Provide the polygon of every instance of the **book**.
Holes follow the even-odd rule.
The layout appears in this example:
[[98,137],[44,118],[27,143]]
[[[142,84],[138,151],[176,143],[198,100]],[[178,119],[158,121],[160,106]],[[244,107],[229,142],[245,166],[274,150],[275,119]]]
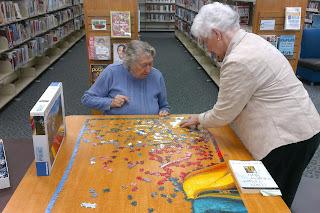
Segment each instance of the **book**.
[[238,13],[239,15],[240,25],[247,25],[249,24],[250,14],[250,4],[247,2],[236,2],[236,6],[234,6],[234,8]]
[[2,189],[10,187],[9,173],[8,168],[6,157],[4,146],[2,139],[0,139],[0,189]]
[[124,43],[114,43],[113,46],[113,63],[122,63],[123,60],[125,56],[126,44]]
[[277,35],[259,35],[270,43],[275,47],[277,48],[278,40],[278,39]]
[[110,11],[111,27],[111,37],[116,38],[131,38],[131,28],[130,15],[130,11]]
[[312,18],[312,23],[311,28],[320,28],[320,14],[314,14]]
[[33,143],[35,158],[36,168],[38,176],[50,176],[52,169],[65,136],[65,114],[63,93],[62,82],[52,82],[34,106],[30,112],[30,118],[31,122]]
[[293,57],[294,53],[295,35],[280,35],[278,42],[278,48],[280,52],[284,55],[289,58]]
[[92,60],[109,60],[111,59],[110,42],[110,36],[90,36],[89,41],[89,49],[88,47],[89,53],[89,59]]
[[301,7],[286,7],[285,10],[285,20],[284,29],[287,30],[300,30],[301,26]]
[[94,83],[100,74],[108,65],[109,64],[90,64],[90,67],[92,84]]
[[107,21],[103,19],[93,19],[91,20],[92,30],[98,31],[99,30],[107,30]]
[[242,193],[260,193],[261,190],[278,190],[280,191],[278,186],[270,174],[261,161],[247,161],[233,160],[229,160],[229,166]]

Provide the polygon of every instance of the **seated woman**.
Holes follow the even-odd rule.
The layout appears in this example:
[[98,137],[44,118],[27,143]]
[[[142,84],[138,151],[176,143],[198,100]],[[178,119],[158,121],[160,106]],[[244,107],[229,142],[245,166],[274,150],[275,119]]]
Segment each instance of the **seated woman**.
[[131,114],[158,114],[161,116],[165,116],[169,114],[169,107],[164,79],[160,71],[152,67],[154,58],[156,53],[155,49],[147,43],[137,40],[132,40],[127,46],[123,63],[117,64],[109,64],[99,76],[90,89],[85,92],[81,100],[82,104],[90,108],[98,109],[104,112],[104,114],[120,114],[124,115]]

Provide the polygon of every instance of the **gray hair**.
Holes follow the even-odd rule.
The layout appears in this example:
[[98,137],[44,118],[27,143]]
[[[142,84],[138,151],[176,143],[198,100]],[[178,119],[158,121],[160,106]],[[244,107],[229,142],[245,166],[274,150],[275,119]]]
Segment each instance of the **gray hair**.
[[130,67],[138,61],[141,56],[145,54],[149,54],[154,58],[156,54],[156,52],[155,48],[150,45],[149,43],[138,40],[133,40],[128,43],[125,53],[125,57],[123,61],[124,65],[128,68]]
[[216,29],[222,32],[227,32],[227,31],[240,28],[239,19],[239,14],[229,6],[218,2],[213,3],[202,6],[199,12],[196,16],[193,22],[191,29],[192,34],[197,37],[207,38],[210,37],[212,30]]

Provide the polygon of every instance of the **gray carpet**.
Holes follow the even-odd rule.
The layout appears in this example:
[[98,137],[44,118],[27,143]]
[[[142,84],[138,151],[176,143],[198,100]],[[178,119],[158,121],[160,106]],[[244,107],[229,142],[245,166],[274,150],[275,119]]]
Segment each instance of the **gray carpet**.
[[[0,138],[4,139],[6,147],[11,146],[8,150],[8,160],[9,170],[19,166],[19,171],[9,171],[11,176],[12,188],[8,190],[0,190],[0,211],[2,210],[22,177],[27,167],[33,161],[31,129],[29,122],[29,112],[41,95],[52,81],[63,81],[66,110],[66,115],[81,114],[90,114],[90,110],[84,107],[80,103],[80,99],[83,93],[89,87],[87,69],[88,69],[86,48],[84,38],[68,52],[64,56],[27,88],[13,101],[0,110]],[[162,72],[166,81],[169,103],[171,106],[171,112],[175,114],[180,113],[199,113],[212,107],[217,98],[218,89],[203,70],[199,66],[196,62],[175,37],[173,33],[146,33],[141,36],[142,40],[147,41],[157,49],[157,55],[154,66]],[[305,172],[292,207],[293,212],[299,213],[310,212],[315,209],[320,209],[320,148],[318,150]],[[305,85],[319,112],[320,110],[320,86],[312,86]],[[20,156],[24,164],[17,165],[15,159],[10,156],[18,153],[14,150],[19,148],[24,151]],[[305,199],[311,195],[316,197],[314,202],[310,199]],[[11,143],[15,143],[20,140],[23,146],[19,146]]]

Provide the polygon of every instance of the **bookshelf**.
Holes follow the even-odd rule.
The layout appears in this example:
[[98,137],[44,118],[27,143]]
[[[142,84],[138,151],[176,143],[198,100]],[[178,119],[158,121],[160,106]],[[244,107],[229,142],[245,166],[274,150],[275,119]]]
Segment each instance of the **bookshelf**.
[[[240,17],[240,22],[241,28],[249,32],[252,32],[262,36],[269,35],[273,35],[277,40],[282,35],[295,35],[293,54],[292,57],[287,57],[294,70],[296,70],[298,59],[298,53],[299,53],[305,14],[306,10],[307,0],[293,0],[289,2],[284,0],[236,0],[224,0],[218,2],[226,3],[238,10]],[[207,48],[203,42],[191,35],[190,30],[193,20],[201,7],[206,4],[217,2],[212,0],[195,0],[191,1],[187,0],[176,0],[176,20],[175,24],[176,26],[175,35],[190,52],[215,83],[219,86],[219,70],[220,64],[215,61],[215,60],[207,50]],[[301,25],[300,30],[284,30],[285,14],[285,7],[301,7],[302,14],[301,15]],[[261,29],[261,21],[266,20],[275,20],[275,25],[273,30],[267,30]]]
[[309,0],[308,4],[307,5],[306,11],[305,24],[305,28],[309,28],[314,27],[313,24],[313,16],[316,15],[320,15],[320,0]]
[[0,1],[0,82],[0,109],[13,99],[18,94],[56,61],[70,48],[79,40],[84,36],[82,4],[79,0],[51,0],[43,1],[41,5],[37,5],[38,1],[30,1],[29,0],[16,2],[8,1]]
[[140,20],[140,30],[143,31],[174,31],[175,27],[174,22],[175,24],[175,0],[139,0]]

